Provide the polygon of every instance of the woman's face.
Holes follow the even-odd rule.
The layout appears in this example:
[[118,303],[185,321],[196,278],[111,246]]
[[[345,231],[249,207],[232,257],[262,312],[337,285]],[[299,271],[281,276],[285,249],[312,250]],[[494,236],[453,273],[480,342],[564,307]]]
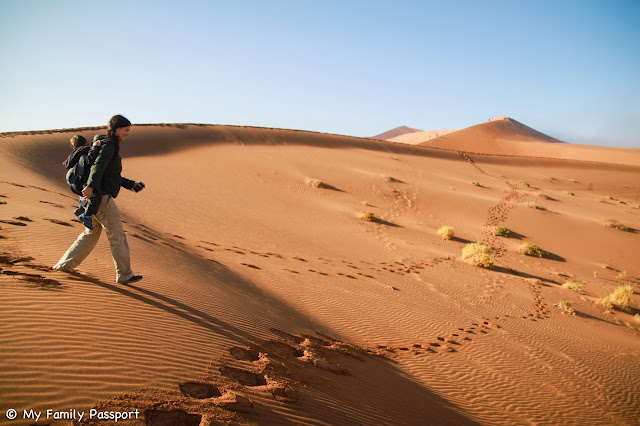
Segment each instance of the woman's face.
[[126,126],[128,127],[123,127],[116,129],[115,133],[121,143],[126,137],[127,137],[131,129],[131,126]]

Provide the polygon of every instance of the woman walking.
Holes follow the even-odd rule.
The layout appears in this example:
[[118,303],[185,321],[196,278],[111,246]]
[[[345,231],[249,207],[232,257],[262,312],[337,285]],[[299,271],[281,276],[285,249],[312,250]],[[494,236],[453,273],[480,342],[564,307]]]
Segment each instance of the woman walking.
[[141,182],[135,182],[121,176],[122,167],[121,158],[119,153],[120,145],[128,136],[132,126],[130,121],[121,115],[115,115],[109,121],[107,137],[102,143],[100,152],[92,168],[86,186],[82,191],[83,196],[88,199],[96,191],[101,191],[103,195],[97,212],[93,217],[99,225],[92,229],[85,229],[53,268],[62,271],[71,271],[81,263],[90,253],[97,243],[103,227],[107,235],[116,271],[116,282],[123,284],[135,283],[142,279],[142,275],[135,275],[131,269],[130,252],[118,210],[114,200],[122,187],[138,192],[145,187]]

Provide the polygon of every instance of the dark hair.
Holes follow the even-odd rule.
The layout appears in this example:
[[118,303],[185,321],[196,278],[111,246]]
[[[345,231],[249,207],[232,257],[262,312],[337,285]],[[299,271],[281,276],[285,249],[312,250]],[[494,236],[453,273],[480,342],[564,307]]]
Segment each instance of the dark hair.
[[87,141],[86,138],[81,135],[75,135],[70,139],[70,143],[73,150],[75,150],[85,145]]
[[131,126],[131,123],[128,119],[121,115],[114,115],[109,121],[107,132],[107,138],[111,140],[115,143],[115,153],[116,157],[119,154],[120,142],[118,137],[115,133],[117,129],[125,127]]
[[117,129],[125,127],[131,126],[131,122],[128,119],[121,115],[114,115],[110,120],[108,126],[107,137],[117,143],[119,142],[117,135],[115,133]]

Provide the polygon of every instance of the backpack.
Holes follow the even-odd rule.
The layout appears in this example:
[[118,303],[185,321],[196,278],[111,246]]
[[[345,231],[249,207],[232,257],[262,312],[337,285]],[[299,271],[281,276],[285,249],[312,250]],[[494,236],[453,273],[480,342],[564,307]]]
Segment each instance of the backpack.
[[78,195],[82,195],[82,191],[89,177],[91,169],[92,164],[88,164],[90,163],[87,152],[87,154],[81,155],[77,162],[73,166],[68,169],[66,176],[66,180],[72,191]]
[[[86,147],[81,147],[70,156],[69,162],[67,165],[68,170],[66,174],[66,181],[72,191],[76,194],[82,196],[82,189],[85,187],[91,172],[91,168],[97,157],[99,149],[97,149]],[[95,140],[103,141],[105,139],[105,135],[96,135]]]

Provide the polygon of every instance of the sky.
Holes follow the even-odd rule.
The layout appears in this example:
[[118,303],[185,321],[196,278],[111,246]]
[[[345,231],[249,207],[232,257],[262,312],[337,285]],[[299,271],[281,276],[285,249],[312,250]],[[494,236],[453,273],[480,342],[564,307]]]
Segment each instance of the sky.
[[640,0],[505,0],[397,1],[387,0],[288,0],[180,1],[0,0],[0,132],[38,130],[104,125],[113,114],[123,114],[134,123],[205,123],[285,128],[370,137],[401,125],[427,130],[464,128],[503,114],[565,142],[640,148]]

